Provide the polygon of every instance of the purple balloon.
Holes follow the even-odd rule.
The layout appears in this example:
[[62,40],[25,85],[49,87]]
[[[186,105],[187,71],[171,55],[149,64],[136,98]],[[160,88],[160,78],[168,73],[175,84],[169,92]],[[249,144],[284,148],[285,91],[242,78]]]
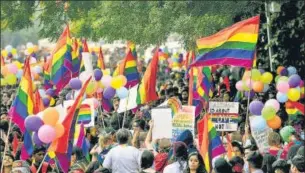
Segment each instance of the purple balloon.
[[244,95],[245,93],[245,97],[249,97],[249,93],[250,95],[250,98],[253,98],[255,94],[256,93],[252,90],[249,92],[250,91],[245,91]]
[[294,88],[300,85],[301,79],[299,75],[295,74],[291,75],[288,79],[288,81],[290,88]]
[[106,88],[105,88],[103,93],[103,97],[107,99],[111,99],[115,94],[116,93],[115,89],[111,88],[113,87],[108,87]]
[[42,100],[45,107],[48,107],[50,104],[50,99],[46,97],[45,96]]
[[264,106],[264,105],[261,101],[255,100],[251,102],[249,106],[250,113],[254,115],[261,115],[261,112]]
[[55,95],[55,90],[53,89],[48,89],[46,92],[46,94],[52,97],[56,96]]
[[82,81],[81,80],[77,78],[74,78],[70,80],[69,84],[71,88],[77,90],[81,89],[82,85]]
[[40,140],[38,136],[38,132],[36,132],[34,133],[32,138],[34,143],[35,143],[36,146],[42,146],[44,143]]
[[280,73],[281,76],[288,76],[289,73],[287,69],[285,67]]
[[100,81],[103,75],[102,71],[99,69],[95,69],[94,72],[94,76],[96,81]]
[[38,131],[40,127],[44,124],[40,117],[33,115],[31,116],[29,116],[26,118],[24,123],[27,130],[32,131]]

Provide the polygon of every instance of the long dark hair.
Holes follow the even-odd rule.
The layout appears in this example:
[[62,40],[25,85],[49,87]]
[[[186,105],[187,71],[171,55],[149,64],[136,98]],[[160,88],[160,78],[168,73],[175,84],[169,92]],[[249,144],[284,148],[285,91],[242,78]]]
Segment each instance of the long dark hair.
[[205,170],[205,166],[202,156],[197,152],[192,152],[194,153],[190,153],[188,156],[187,166],[185,171],[183,172],[188,173],[190,173],[189,162],[189,161],[192,156],[196,156],[199,162],[199,165],[196,171],[196,173],[207,173],[206,168]]

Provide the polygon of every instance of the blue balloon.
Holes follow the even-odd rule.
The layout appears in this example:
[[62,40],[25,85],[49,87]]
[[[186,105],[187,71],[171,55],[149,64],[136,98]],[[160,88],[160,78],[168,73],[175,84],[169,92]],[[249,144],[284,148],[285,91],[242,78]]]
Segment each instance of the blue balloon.
[[289,77],[290,76],[294,74],[297,74],[297,71],[295,67],[291,66],[290,66],[287,68],[288,72]]
[[116,93],[120,99],[126,98],[128,95],[128,89],[124,87],[122,87],[118,89],[117,88]]
[[252,116],[253,118],[250,123],[252,128],[255,130],[260,130],[264,129],[267,125],[266,120],[261,116]]
[[22,79],[21,78],[23,75],[23,70],[22,69],[18,69],[17,74],[16,72],[16,76],[18,79]]
[[277,100],[281,103],[285,103],[288,99],[288,96],[284,93],[278,92],[276,96]]

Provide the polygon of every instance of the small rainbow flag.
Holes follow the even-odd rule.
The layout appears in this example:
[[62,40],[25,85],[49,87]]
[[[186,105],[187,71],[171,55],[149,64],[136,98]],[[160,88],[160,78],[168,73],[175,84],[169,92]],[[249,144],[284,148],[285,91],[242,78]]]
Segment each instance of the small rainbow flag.
[[103,55],[102,49],[100,46],[98,57],[97,63],[97,67],[101,69],[101,70],[105,70],[104,56]]
[[86,104],[82,104],[80,107],[79,113],[78,116],[77,123],[79,124],[84,123],[82,124],[87,124],[91,122],[91,109],[90,105]]
[[122,69],[118,70],[123,72],[123,75],[125,75],[127,79],[127,84],[124,86],[127,88],[132,87],[138,84],[139,82],[139,74],[137,68],[137,63],[136,59],[132,54],[131,49],[130,49],[127,54],[125,58],[121,64],[120,63],[120,68],[124,68]]
[[171,108],[172,112],[172,117],[182,109],[182,104],[180,100],[175,97],[172,97],[167,100],[167,105]]
[[252,67],[258,36],[260,17],[256,16],[249,19],[239,22],[235,24],[230,27],[224,29],[213,35],[206,37],[197,40],[197,45],[200,55],[196,59],[191,65],[192,67],[199,66],[223,65],[228,65],[246,67]]

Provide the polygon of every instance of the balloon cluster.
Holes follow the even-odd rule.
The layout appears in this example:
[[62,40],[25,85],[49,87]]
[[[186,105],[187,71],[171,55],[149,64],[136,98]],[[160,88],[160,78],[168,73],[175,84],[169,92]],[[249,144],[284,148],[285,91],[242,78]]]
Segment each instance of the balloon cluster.
[[249,106],[249,110],[252,115],[255,115],[260,116],[261,114],[261,118],[258,118],[261,123],[264,119],[266,122],[262,124],[257,124],[260,126],[267,124],[270,128],[274,129],[278,129],[282,126],[281,125],[282,122],[280,117],[276,115],[277,111],[279,111],[280,107],[280,103],[275,99],[270,99],[264,104],[260,101],[256,100],[252,101]]
[[15,61],[13,62],[5,65],[1,67],[1,73],[4,78],[1,78],[1,84],[2,86],[9,85],[15,85],[17,83],[17,79],[19,79],[20,80],[23,74],[22,65],[19,61]]
[[169,63],[169,67],[173,69],[180,69],[182,65],[183,58],[183,54],[181,54],[175,53],[169,60],[168,58]]
[[57,110],[52,107],[46,108],[43,112],[42,118],[36,115],[30,116],[28,116],[25,120],[25,126],[27,130],[34,132],[32,137],[33,141],[37,146],[41,146],[41,145],[50,143],[56,139],[61,137],[64,133],[65,130],[63,126],[60,122],[58,122],[59,118],[59,114]]
[[264,72],[263,70],[259,69],[253,69],[250,71],[246,71],[243,76],[242,80],[238,81],[235,86],[238,91],[244,91],[246,96],[248,97],[250,93],[250,97],[251,99],[254,95],[254,92],[264,92],[268,91],[269,87],[269,85],[272,81],[273,79],[273,75],[269,72]]
[[10,45],[8,45],[5,47],[6,48],[1,51],[1,55],[5,58],[9,58],[10,59],[17,56],[17,50]]
[[33,55],[31,56],[36,57],[36,54],[35,54],[38,50],[38,46],[33,44],[34,43],[28,42],[26,45],[26,49],[24,53],[26,54],[24,55]]
[[284,103],[288,101],[288,100],[293,101],[297,101],[302,97],[304,97],[304,83],[301,79],[301,78],[297,73],[297,72],[296,68],[291,66],[286,69],[286,68],[281,66],[277,68],[277,72],[278,76],[275,78],[276,84],[277,93],[276,97],[277,99],[280,103]]
[[47,107],[55,105],[55,99],[53,97],[56,95],[55,90],[50,88],[51,89],[49,89],[44,93],[41,95],[46,95],[42,100],[45,107]]

